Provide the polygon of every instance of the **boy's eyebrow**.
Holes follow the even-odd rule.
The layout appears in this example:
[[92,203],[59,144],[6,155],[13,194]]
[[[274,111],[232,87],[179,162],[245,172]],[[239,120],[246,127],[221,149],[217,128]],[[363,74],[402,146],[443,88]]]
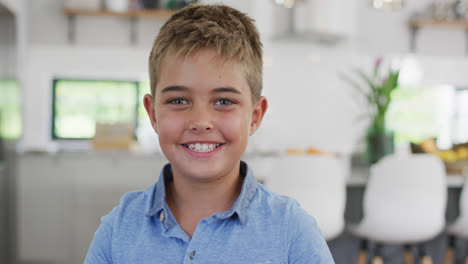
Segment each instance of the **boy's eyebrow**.
[[216,93],[229,92],[237,94],[241,94],[241,91],[235,88],[229,87],[219,87],[221,88],[217,88],[213,89],[212,93]]
[[[212,93],[219,93],[228,92],[237,94],[241,94],[241,91],[235,88],[229,87],[219,87],[221,88],[216,88],[212,90]],[[184,86],[169,86],[163,89],[162,89],[161,93],[177,91],[187,91],[190,89]]]
[[166,87],[167,88],[162,89],[161,93],[169,92],[174,91],[186,91],[190,90],[186,87],[184,86],[170,86]]

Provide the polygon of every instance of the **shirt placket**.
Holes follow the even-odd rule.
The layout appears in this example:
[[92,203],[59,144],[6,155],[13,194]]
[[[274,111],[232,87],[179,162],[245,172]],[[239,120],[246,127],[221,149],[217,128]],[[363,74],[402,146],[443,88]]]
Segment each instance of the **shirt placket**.
[[213,219],[209,218],[210,219],[203,219],[198,225],[186,250],[184,260],[184,264],[204,263],[203,258],[206,252],[208,246],[209,240],[210,242],[212,236],[213,228],[210,228],[210,225],[213,225]]

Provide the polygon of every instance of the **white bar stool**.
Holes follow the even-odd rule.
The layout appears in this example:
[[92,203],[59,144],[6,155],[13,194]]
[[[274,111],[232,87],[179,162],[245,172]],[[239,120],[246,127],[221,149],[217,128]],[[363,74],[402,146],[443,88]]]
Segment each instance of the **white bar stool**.
[[[466,178],[465,181],[460,198],[459,206],[460,214],[453,224],[449,225],[447,228],[447,233],[449,236],[449,244],[445,256],[444,260],[444,264],[452,264],[455,252],[455,239],[457,238],[468,239],[468,181]],[[465,256],[465,263],[468,264],[468,256]],[[468,170],[465,170],[464,175],[468,177]]]
[[296,199],[305,210],[316,219],[319,228],[327,241],[332,240],[342,233],[344,226],[344,216],[346,197],[346,181],[347,169],[343,162],[339,159],[331,156],[309,155],[289,155],[280,157],[274,165],[273,172],[266,180],[265,185],[273,191]]
[[[379,246],[383,243],[405,245],[405,263],[412,263],[413,257],[409,250],[411,245],[420,245],[420,254],[424,263],[432,263],[431,258],[426,253],[422,244],[434,238],[443,230],[445,222],[445,213],[447,197],[446,175],[444,165],[438,157],[428,154],[416,154],[418,155],[400,156],[392,155],[383,158],[371,168],[369,180],[365,191],[363,203],[363,218],[360,223],[349,226],[349,231],[354,235],[364,240],[375,241]],[[358,263],[367,263],[367,248],[361,248]],[[380,252],[376,252],[373,263],[383,263]]]

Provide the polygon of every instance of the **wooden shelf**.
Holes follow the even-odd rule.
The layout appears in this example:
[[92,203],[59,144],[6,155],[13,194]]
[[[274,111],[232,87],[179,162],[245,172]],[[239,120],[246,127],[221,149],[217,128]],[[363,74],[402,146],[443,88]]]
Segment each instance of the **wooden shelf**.
[[468,55],[468,20],[464,19],[465,20],[439,20],[427,18],[414,18],[409,21],[409,26],[411,30],[411,34],[410,45],[411,51],[414,51],[416,47],[416,36],[420,28],[427,27],[450,28],[457,29],[461,29],[465,31],[466,39],[466,52]]
[[126,12],[115,12],[107,10],[97,10],[75,9],[64,9],[65,15],[70,16],[107,16],[111,17],[134,18],[144,18],[142,17],[151,18],[164,18],[164,19],[168,18],[178,10],[160,9],[156,9],[134,10],[130,10]]
[[417,19],[412,19],[410,22],[410,26],[413,27],[443,27],[462,28],[468,28],[468,20],[441,20],[427,19],[419,18]]
[[168,19],[172,15],[177,12],[177,10],[163,9],[153,9],[131,10],[124,12],[117,12],[106,10],[96,10],[76,9],[72,9],[66,8],[63,12],[68,18],[68,38],[70,43],[75,43],[76,22],[75,24],[76,17],[82,16],[105,17],[113,17],[120,18],[129,19],[131,27],[130,32],[130,42],[136,45],[137,39],[136,19],[145,18]]

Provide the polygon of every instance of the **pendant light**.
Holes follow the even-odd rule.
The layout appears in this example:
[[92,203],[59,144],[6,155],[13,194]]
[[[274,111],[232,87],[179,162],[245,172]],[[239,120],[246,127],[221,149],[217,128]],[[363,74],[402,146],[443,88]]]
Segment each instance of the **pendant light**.
[[383,10],[397,10],[403,8],[404,5],[403,0],[370,0],[371,6],[376,9]]
[[287,8],[291,8],[295,7],[298,3],[304,1],[302,0],[274,0],[274,2],[278,5],[280,5]]

